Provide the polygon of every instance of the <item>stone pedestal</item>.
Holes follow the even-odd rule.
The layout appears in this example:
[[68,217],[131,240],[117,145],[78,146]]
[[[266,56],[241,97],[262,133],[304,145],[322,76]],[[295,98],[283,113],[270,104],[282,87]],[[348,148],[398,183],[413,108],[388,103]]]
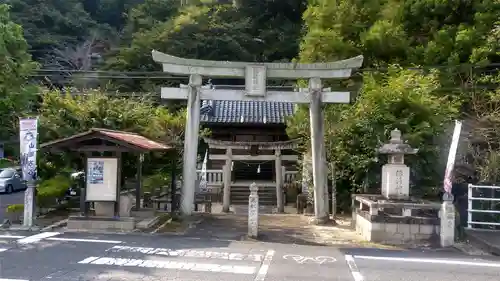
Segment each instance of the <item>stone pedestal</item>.
[[403,164],[387,164],[382,167],[382,195],[387,198],[394,199],[409,199],[409,182],[410,172],[409,167]]
[[114,217],[115,209],[115,202],[94,202],[95,216],[104,217]]
[[249,204],[248,209],[248,237],[251,238],[257,238],[258,236],[259,205],[258,186],[254,183],[253,182],[250,186]]
[[454,245],[455,235],[455,207],[452,201],[443,201],[440,211],[440,243],[442,247],[449,247]]

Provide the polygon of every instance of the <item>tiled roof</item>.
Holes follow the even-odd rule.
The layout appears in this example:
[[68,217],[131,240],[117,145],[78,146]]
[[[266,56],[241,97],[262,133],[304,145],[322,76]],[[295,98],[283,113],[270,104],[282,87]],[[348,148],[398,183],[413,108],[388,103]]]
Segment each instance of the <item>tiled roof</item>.
[[41,144],[40,149],[49,149],[52,147],[73,147],[82,141],[90,139],[106,138],[112,141],[117,141],[123,143],[130,148],[138,150],[144,150],[148,151],[157,150],[166,150],[171,149],[171,147],[158,142],[156,142],[138,134],[129,132],[112,130],[99,128],[93,128],[88,131],[65,138]]
[[167,150],[171,148],[170,147],[158,142],[156,142],[138,134],[128,132],[111,130],[103,129],[93,129],[98,131],[102,134],[117,140],[122,141],[146,150]]
[[250,101],[205,100],[202,102],[201,113],[201,122],[206,123],[250,123],[273,124],[278,124],[285,123],[287,117],[294,114],[294,104],[287,102]]

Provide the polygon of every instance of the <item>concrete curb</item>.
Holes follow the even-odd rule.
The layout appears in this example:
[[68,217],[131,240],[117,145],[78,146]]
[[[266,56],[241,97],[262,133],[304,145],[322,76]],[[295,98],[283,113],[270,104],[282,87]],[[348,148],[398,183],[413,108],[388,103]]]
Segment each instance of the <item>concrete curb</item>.
[[60,228],[66,225],[67,225],[68,219],[63,219],[48,226],[41,229],[40,231],[44,232],[49,231],[51,231],[57,228]]
[[143,220],[136,223],[136,228],[139,229],[147,229],[158,223],[159,219],[160,221],[161,216],[156,216],[151,219],[147,220]]
[[[139,232],[142,230],[138,229],[131,231],[113,231],[97,230],[75,229],[61,229],[61,233],[79,233],[94,234],[117,235],[143,236],[152,237],[168,237],[168,236],[172,237],[176,237],[186,235],[187,231],[193,228],[198,224],[203,221],[203,219],[199,219],[188,223],[188,226],[185,231],[181,232],[176,232],[168,233],[170,232],[163,233],[143,232]],[[195,237],[191,237],[187,236],[187,238],[197,238]]]
[[158,232],[159,231],[168,224],[172,222],[172,218],[169,218],[169,219],[154,230],[149,233],[154,234]]

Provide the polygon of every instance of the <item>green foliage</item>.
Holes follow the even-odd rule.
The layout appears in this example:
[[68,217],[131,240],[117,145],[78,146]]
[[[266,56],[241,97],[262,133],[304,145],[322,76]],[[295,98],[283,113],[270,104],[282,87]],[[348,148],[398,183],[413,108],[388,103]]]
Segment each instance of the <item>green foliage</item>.
[[11,140],[17,133],[18,118],[31,112],[35,97],[36,89],[27,85],[28,76],[35,69],[36,65],[31,59],[27,51],[28,47],[23,35],[23,28],[10,20],[8,5],[0,4],[0,64],[2,67],[0,69],[0,129],[0,140]]
[[[63,138],[87,131],[93,128],[104,128],[137,133],[154,140],[169,144],[175,149],[182,147],[182,142],[185,120],[185,115],[182,111],[173,113],[163,107],[155,105],[152,101],[146,98],[140,99],[122,98],[109,96],[97,90],[89,91],[87,95],[77,96],[65,95],[58,92],[49,92],[44,94],[42,103],[39,110],[40,118],[40,142],[45,142]],[[41,169],[44,173],[53,174],[62,167],[68,167],[83,168],[82,159],[73,154],[47,154],[41,156],[39,163]],[[136,174],[136,157],[132,155],[124,155],[123,175]],[[157,158],[161,158],[167,154],[161,153],[154,153],[145,164],[145,170],[150,169],[149,162],[157,163]],[[164,161],[167,168],[170,164],[171,152]]]
[[134,7],[129,11],[125,28],[125,32],[126,40],[137,32],[146,32],[154,27],[167,21],[177,13],[179,7],[180,1],[176,0],[145,0],[144,2]]
[[[364,75],[364,84],[360,94],[354,104],[349,106],[328,105],[325,109],[325,139],[328,159],[337,169],[336,179],[339,183],[338,192],[348,200],[348,192],[359,192],[366,186],[377,186],[380,180],[381,162],[385,163],[386,160],[377,161],[376,149],[383,143],[387,142],[390,131],[396,128],[401,130],[406,141],[415,148],[419,148],[419,152],[416,157],[412,157],[406,161],[412,168],[412,183],[413,191],[417,192],[419,187],[435,185],[442,178],[440,171],[435,168],[439,163],[440,147],[435,143],[444,132],[448,123],[458,112],[458,104],[435,94],[439,86],[439,81],[436,74],[423,74],[416,71],[401,69],[397,67],[391,67],[388,73],[384,76],[369,74]],[[288,132],[292,136],[302,136],[309,140],[309,126],[307,110],[302,109],[290,120]]]
[[6,168],[16,166],[17,164],[16,162],[6,158],[0,158],[0,169],[2,168]]
[[[387,138],[392,129],[399,128],[408,142],[420,150],[417,156],[408,158],[413,173],[411,177],[412,192],[420,193],[425,186],[439,185],[444,169],[441,159],[446,157],[442,151],[442,137],[451,118],[464,117],[473,111],[474,97],[488,91],[477,91],[475,86],[498,87],[498,83],[484,82],[479,79],[484,74],[484,70],[456,66],[465,63],[500,63],[499,21],[500,1],[492,1],[375,0],[371,1],[349,0],[330,1],[326,0],[311,0],[304,14],[304,20],[307,29],[302,41],[299,57],[301,62],[333,61],[361,54],[365,57],[364,68],[379,67],[390,68],[363,75],[363,88],[353,105],[328,105],[325,110],[325,136],[329,161],[335,164],[338,191],[349,205],[348,193],[379,186],[380,167],[375,151]],[[303,107],[290,121],[288,130],[291,135],[309,137],[308,113]],[[448,65],[439,71],[413,72],[390,67],[394,64],[409,66],[431,66]]]
[[[179,9],[170,1],[162,1],[150,0],[132,10],[129,17],[128,30],[134,32],[132,42],[113,55],[106,63],[105,69],[127,71],[142,70],[159,71],[162,67],[151,59],[151,50],[157,50],[181,57],[211,60],[252,61],[289,61],[296,56],[301,28],[301,14],[305,6],[303,1],[299,0],[293,1],[243,1],[242,7],[236,8],[231,5],[214,3],[186,6]],[[143,89],[152,90],[151,81],[128,81],[121,84],[119,89]],[[166,85],[173,82],[156,79],[155,83]]]
[[68,176],[58,175],[50,179],[40,182],[37,186],[37,194],[36,198],[37,206],[44,208],[51,207],[56,203],[56,198],[62,198],[67,190],[73,183],[71,179]]
[[391,63],[399,63],[407,65],[426,65],[455,64],[467,62],[493,62],[498,59],[499,42],[498,34],[500,3],[494,0],[482,1],[471,1],[453,0],[449,1],[415,0],[406,1],[396,0],[379,0],[375,1],[343,0],[336,1],[321,0],[311,1],[304,15],[307,31],[301,46],[301,60],[308,61],[331,60],[361,54],[365,55],[367,66]]
[[157,195],[156,190],[160,188],[163,190],[163,187],[166,186],[170,185],[171,177],[170,179],[170,174],[166,173],[155,173],[155,174],[145,177],[143,183],[143,192],[149,192],[154,195]]
[[12,7],[13,19],[24,28],[25,36],[31,47],[34,57],[41,58],[48,52],[50,52],[53,48],[71,45],[75,45],[79,42],[86,39],[94,30],[98,28],[98,25],[85,10],[80,0],[51,0],[47,1],[29,0],[6,0],[6,3]]
[[24,210],[24,204],[14,204],[10,205],[6,208],[6,212],[9,213],[22,213]]

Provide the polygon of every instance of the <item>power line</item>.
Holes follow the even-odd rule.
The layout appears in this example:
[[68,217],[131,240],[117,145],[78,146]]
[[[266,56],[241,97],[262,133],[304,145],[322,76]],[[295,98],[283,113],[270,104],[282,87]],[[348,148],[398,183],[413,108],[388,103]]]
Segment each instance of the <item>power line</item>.
[[[118,76],[114,76],[110,75],[112,76],[81,76],[75,78],[80,79],[88,79],[86,80],[95,79],[145,79],[143,80],[150,79],[157,79],[176,80],[187,80],[188,78],[187,76],[185,77],[160,76],[122,76],[124,75]],[[29,77],[41,77],[39,78],[48,77],[54,77],[55,75],[32,74],[31,74]],[[72,77],[67,77],[63,79],[69,79]]]
[[[92,74],[131,75],[158,75],[164,77],[163,75],[168,78],[174,78],[178,79],[188,77],[186,76],[172,76],[166,72],[158,71],[124,71],[102,70],[86,70],[64,69],[45,69],[37,69],[36,72],[49,73],[63,73],[61,72],[70,73]],[[421,70],[444,69],[472,68],[491,68],[500,67],[500,63],[480,64],[471,64],[467,64],[449,65],[434,65],[424,66],[404,67],[400,67],[404,70]],[[363,72],[382,72],[387,71],[391,69],[390,67],[373,67],[369,68],[361,68],[356,71]],[[345,69],[340,67],[338,68],[332,68],[331,70]],[[497,69],[491,69],[494,70],[499,70]]]

